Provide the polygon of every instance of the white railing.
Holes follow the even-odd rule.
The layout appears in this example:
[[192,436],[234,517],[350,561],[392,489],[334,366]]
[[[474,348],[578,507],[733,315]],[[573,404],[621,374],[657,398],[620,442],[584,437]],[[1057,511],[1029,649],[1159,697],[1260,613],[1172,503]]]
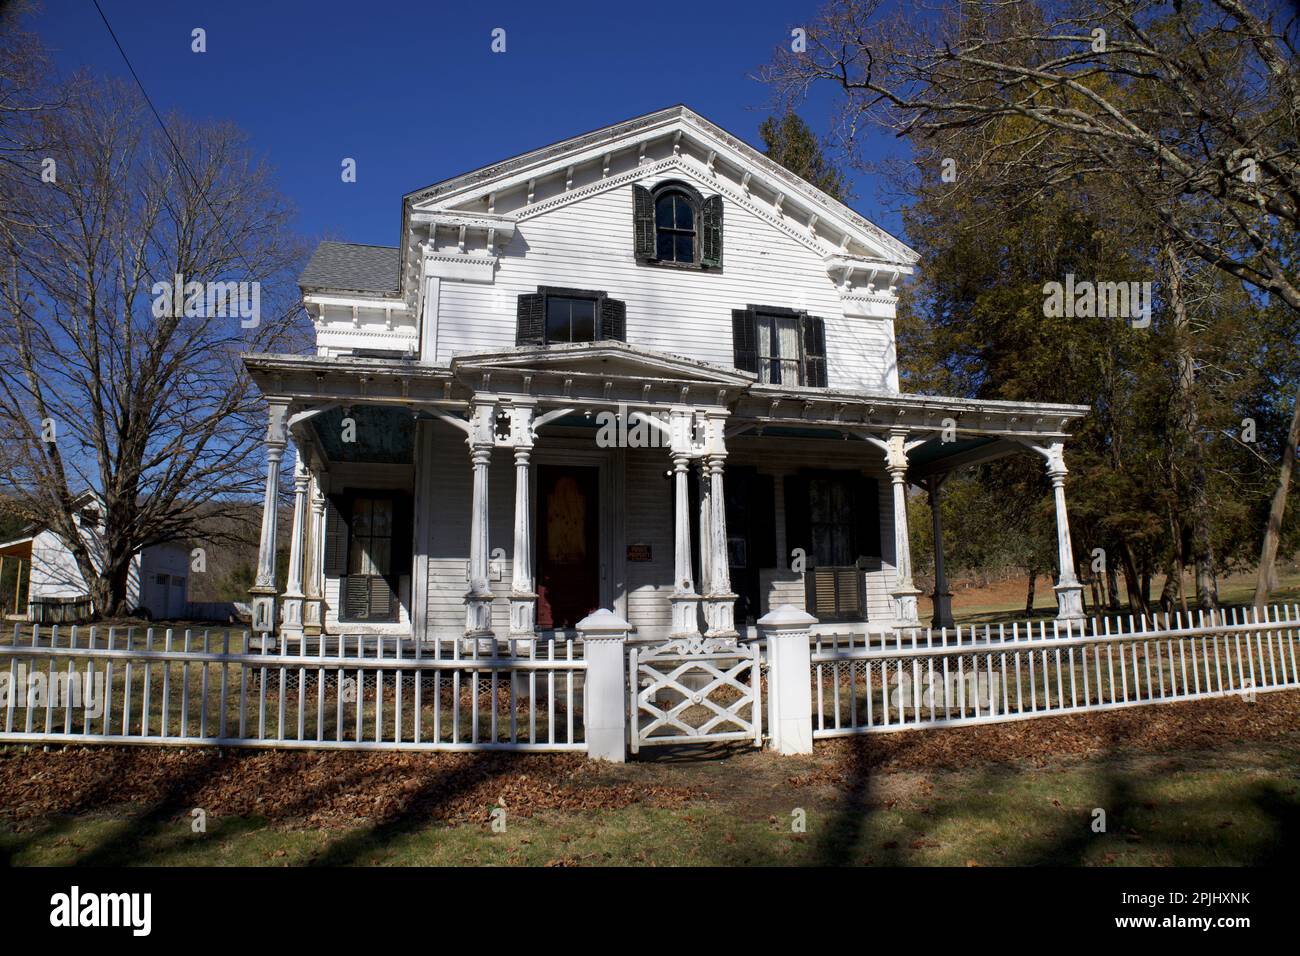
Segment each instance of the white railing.
[[1297,671],[1297,644],[1300,640],[1300,607],[1268,607],[1263,613],[1234,609],[1183,619],[1180,613],[1153,623],[1135,617],[1092,619],[1083,626],[1052,623],[972,626],[949,630],[901,629],[878,645],[855,635],[814,638],[811,655],[813,734],[817,737],[1015,720],[1055,714],[1083,712],[1300,687]]
[[476,644],[426,648],[390,637],[332,637],[333,654],[322,640],[312,653],[273,652],[245,633],[118,628],[37,626],[28,637],[16,628],[11,644],[0,646],[1,742],[159,744],[304,748],[419,750],[584,750],[583,713],[585,663],[578,642],[562,637],[480,652]]

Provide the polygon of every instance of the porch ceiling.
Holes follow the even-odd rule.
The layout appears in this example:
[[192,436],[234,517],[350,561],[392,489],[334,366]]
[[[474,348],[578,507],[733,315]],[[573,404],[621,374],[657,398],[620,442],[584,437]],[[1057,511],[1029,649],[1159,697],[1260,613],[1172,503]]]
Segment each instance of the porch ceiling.
[[[400,407],[376,405],[360,405],[350,409],[337,407],[326,410],[309,420],[317,441],[329,462],[367,462],[391,464],[411,464],[413,460],[415,421],[413,413]],[[346,412],[353,421],[354,434],[352,441],[344,441],[343,420]]]

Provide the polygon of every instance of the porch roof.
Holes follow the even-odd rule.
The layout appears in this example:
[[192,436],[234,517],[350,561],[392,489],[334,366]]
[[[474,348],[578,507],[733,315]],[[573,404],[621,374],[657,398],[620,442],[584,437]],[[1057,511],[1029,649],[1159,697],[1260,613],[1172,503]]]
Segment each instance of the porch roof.
[[677,405],[723,407],[730,411],[729,435],[791,429],[845,439],[902,430],[922,440],[909,454],[914,480],[1023,450],[1026,444],[1048,445],[1068,439],[1068,428],[1088,413],[1089,406],[896,393],[882,393],[760,384],[751,373],[619,342],[601,342],[515,348],[460,355],[444,366],[403,359],[250,354],[243,360],[264,393],[290,399],[300,410],[338,402],[464,409],[475,396],[578,407],[655,406]]

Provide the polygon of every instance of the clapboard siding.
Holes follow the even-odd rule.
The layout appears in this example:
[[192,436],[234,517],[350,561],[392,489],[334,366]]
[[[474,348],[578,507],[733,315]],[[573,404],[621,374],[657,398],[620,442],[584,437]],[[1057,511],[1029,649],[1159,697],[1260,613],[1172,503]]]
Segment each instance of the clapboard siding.
[[651,547],[651,562],[626,562],[628,622],[636,629],[637,638],[667,636],[671,627],[671,610],[669,599],[673,590],[674,562],[674,525],[672,483],[663,476],[671,466],[667,450],[660,448],[644,449],[629,449],[626,455],[626,540],[629,545],[645,544]]
[[437,360],[443,364],[457,354],[513,347],[516,297],[545,284],[604,290],[627,303],[628,343],[689,356],[727,367],[732,365],[731,310],[751,303],[801,309],[826,318],[829,386],[872,391],[889,390],[892,386],[892,320],[844,316],[836,288],[819,255],[727,198],[724,202],[724,269],[717,273],[637,265],[632,254],[632,188],[625,184],[522,221],[510,243],[504,248],[493,285],[443,281],[439,301]]
[[[433,473],[429,540],[425,541],[428,557],[427,611],[433,637],[444,639],[463,636],[465,621],[465,595],[468,589],[466,570],[469,557],[472,492],[472,470],[464,435],[442,422],[433,424],[427,466]],[[503,452],[494,453],[489,469],[489,555],[500,547],[506,558],[491,561],[491,586],[493,593],[493,626],[498,635],[506,636],[509,626],[509,594],[512,571],[514,491],[513,455]]]

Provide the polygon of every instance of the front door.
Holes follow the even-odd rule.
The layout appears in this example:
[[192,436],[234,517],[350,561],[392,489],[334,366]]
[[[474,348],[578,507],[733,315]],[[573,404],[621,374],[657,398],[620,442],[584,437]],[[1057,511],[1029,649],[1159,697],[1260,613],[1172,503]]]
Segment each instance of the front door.
[[542,629],[571,627],[599,606],[598,468],[584,467],[541,465],[538,469],[538,585],[537,624]]

